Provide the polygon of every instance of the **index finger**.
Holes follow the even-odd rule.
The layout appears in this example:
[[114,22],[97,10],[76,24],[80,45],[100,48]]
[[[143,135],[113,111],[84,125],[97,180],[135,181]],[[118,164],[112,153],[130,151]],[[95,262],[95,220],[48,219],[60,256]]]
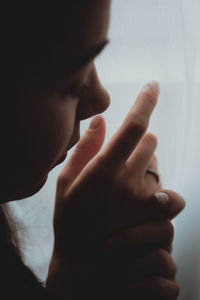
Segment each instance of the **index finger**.
[[135,148],[142,137],[147,130],[151,114],[153,110],[156,105],[159,93],[159,84],[157,81],[153,81],[147,83],[141,91],[120,128],[118,130],[112,138],[107,146],[102,152],[102,156],[109,164],[120,164],[126,161],[129,156]]

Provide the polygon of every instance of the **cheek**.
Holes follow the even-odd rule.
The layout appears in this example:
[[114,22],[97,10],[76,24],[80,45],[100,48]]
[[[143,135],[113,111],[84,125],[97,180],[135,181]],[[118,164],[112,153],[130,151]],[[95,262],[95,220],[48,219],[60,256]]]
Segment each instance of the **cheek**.
[[63,155],[63,152],[66,152],[66,149],[70,141],[73,132],[75,120],[75,112],[76,112],[74,108],[72,110],[72,108],[67,110],[63,110],[58,114],[54,115],[54,122],[47,128],[46,135],[46,140],[47,142],[45,148],[51,148],[50,154],[51,153],[52,154],[52,158],[57,159],[62,155]]
[[36,138],[38,160],[41,162],[39,163],[45,167],[43,168],[50,170],[54,165],[66,149],[71,137],[73,131],[75,119],[76,107],[69,103],[66,105],[61,105],[51,110],[44,120],[39,128],[38,134]]
[[20,119],[18,130],[18,148],[20,153],[18,153],[18,161],[20,164],[20,170],[29,170],[33,177],[38,177],[43,176],[49,172],[63,153],[67,146],[71,137],[73,130],[76,111],[76,103],[71,101],[67,102],[54,100],[47,106],[35,106],[29,107]]

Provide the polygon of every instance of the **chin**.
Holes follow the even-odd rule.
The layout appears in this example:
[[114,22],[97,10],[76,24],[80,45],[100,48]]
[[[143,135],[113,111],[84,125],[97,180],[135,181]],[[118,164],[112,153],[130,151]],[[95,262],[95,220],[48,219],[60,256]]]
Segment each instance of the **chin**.
[[45,176],[35,185],[34,186],[32,189],[31,188],[29,192],[28,192],[26,197],[28,197],[32,196],[41,190],[42,188],[45,184],[48,178],[48,174]]
[[9,202],[13,201],[20,200],[33,196],[35,194],[40,191],[45,184],[48,178],[48,175],[46,175],[35,184],[34,185],[30,187],[25,190],[26,189],[20,189],[16,190],[9,194],[6,191],[6,195],[3,198],[3,202]]

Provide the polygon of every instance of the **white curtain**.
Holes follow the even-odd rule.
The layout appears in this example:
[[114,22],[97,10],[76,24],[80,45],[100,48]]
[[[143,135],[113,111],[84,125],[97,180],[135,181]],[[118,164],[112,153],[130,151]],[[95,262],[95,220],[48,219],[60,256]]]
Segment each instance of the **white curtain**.
[[178,265],[178,274],[177,279],[181,287],[181,292],[179,299],[195,300],[200,299],[200,223],[199,219],[200,211],[200,178],[199,174],[200,164],[200,33],[200,0],[113,0],[110,31],[109,35],[111,42],[107,49],[97,61],[97,65],[102,79],[110,92],[112,101],[109,111],[105,113],[108,130],[108,139],[120,124],[134,100],[139,90],[147,81],[155,79],[160,82],[161,90],[158,106],[153,114],[149,130],[157,135],[159,143],[157,153],[164,188],[174,189],[183,195],[187,203],[185,210],[175,221],[175,236],[173,256]]
[[[157,135],[159,142],[157,153],[164,188],[174,189],[185,197],[187,204],[184,212],[175,221],[174,257],[178,265],[178,281],[181,287],[181,292],[179,299],[195,300],[200,299],[200,261],[199,257],[200,243],[199,222],[200,206],[200,178],[199,174],[200,164],[200,122],[199,118],[200,108],[200,0],[112,0],[111,22],[109,32],[110,44],[101,56],[97,59],[96,64],[101,79],[111,96],[111,106],[104,114],[107,126],[105,145],[120,125],[141,88],[147,81],[156,79],[160,82],[161,92],[156,110],[153,114],[149,130]],[[24,223],[29,230],[24,237],[26,260],[41,279],[45,278],[49,258],[51,253],[53,237],[50,222],[52,215],[55,192],[56,178],[64,164],[55,169],[50,175],[47,184],[38,194],[28,199],[12,204],[18,217],[25,219]],[[87,128],[89,121],[84,121],[82,127],[82,134]],[[27,238],[30,234],[32,238]]]

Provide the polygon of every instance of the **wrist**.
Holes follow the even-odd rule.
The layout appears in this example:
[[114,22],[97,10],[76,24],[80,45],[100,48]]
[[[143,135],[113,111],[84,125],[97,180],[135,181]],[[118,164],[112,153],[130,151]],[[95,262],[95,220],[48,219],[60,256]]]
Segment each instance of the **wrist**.
[[66,259],[54,254],[51,260],[48,274],[46,288],[48,293],[53,300],[55,298],[60,300],[65,299],[72,300],[70,299],[76,300],[85,298],[90,299],[94,298],[93,291],[94,285],[93,285],[95,269],[94,265],[75,263],[69,263]]

